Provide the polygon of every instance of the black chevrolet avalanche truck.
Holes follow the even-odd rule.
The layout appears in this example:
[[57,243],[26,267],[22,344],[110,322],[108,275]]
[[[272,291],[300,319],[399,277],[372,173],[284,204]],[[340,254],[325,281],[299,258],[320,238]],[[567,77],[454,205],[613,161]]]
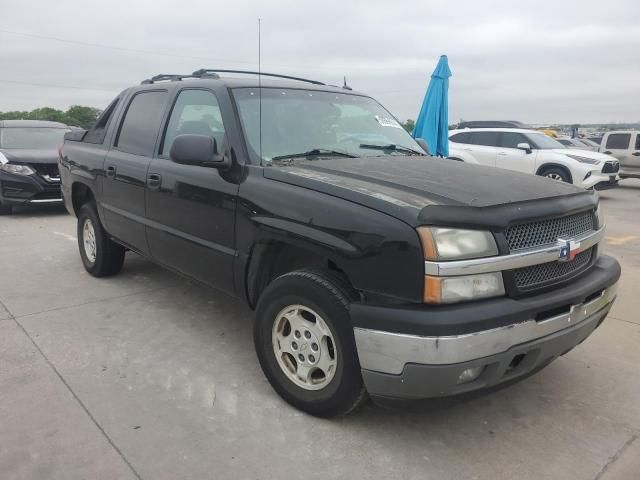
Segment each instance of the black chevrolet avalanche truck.
[[64,204],[76,217],[80,256],[87,271],[98,278],[119,272],[128,249],[189,278],[245,300],[255,311],[254,340],[259,362],[272,387],[289,403],[311,414],[327,417],[349,413],[369,397],[380,403],[466,396],[516,381],[539,370],[586,339],[603,322],[615,298],[620,269],[616,260],[603,254],[604,223],[597,193],[535,176],[429,157],[387,110],[369,96],[315,81],[262,73],[201,70],[189,75],[158,75],[122,92],[103,112],[92,130],[68,133],[59,158]]

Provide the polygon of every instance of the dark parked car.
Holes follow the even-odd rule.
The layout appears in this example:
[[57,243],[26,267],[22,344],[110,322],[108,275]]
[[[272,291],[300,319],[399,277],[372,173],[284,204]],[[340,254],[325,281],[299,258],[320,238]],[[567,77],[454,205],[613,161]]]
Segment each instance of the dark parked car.
[[597,193],[528,175],[428,157],[387,110],[366,95],[312,81],[274,76],[223,78],[227,72],[203,70],[188,76],[159,76],[121,92],[90,131],[69,134],[61,151],[62,186],[67,210],[76,216],[81,260],[89,273],[100,278],[120,271],[127,248],[190,278],[240,297],[255,309],[254,342],[261,367],[275,390],[291,404],[316,416],[348,414],[369,395],[379,402],[454,396],[518,380],[540,369],[587,338],[605,318],[615,298],[620,269],[617,261],[600,252],[605,230]]
[[61,203],[60,180],[58,169],[58,149],[62,146],[64,134],[70,130],[66,125],[57,122],[22,120],[5,120],[0,122],[0,214],[10,214],[13,206],[22,206],[30,204],[55,203]]

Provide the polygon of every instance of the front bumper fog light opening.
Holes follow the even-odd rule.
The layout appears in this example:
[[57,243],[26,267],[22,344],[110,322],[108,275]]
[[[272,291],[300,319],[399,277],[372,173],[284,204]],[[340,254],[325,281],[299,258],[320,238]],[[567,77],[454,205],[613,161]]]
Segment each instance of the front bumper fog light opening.
[[459,385],[469,383],[474,381],[479,378],[485,369],[485,366],[481,366],[479,367],[475,367],[464,370],[459,376],[456,383]]

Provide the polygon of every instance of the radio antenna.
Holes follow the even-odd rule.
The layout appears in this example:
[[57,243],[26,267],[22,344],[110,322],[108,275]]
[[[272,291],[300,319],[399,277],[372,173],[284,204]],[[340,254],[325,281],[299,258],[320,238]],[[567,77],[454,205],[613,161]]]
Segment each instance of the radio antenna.
[[261,77],[261,18],[258,18],[258,75],[259,97],[259,142],[260,158],[261,164],[263,159],[262,152],[262,100]]

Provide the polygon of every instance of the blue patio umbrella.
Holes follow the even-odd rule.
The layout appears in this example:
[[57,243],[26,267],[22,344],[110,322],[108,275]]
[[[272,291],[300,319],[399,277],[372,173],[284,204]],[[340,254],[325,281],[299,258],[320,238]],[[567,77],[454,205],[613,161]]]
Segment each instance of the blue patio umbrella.
[[448,145],[448,79],[452,75],[448,65],[448,60],[446,55],[442,55],[431,77],[425,97],[412,134],[413,138],[421,138],[425,140],[428,146],[430,155],[447,157],[449,152]]

